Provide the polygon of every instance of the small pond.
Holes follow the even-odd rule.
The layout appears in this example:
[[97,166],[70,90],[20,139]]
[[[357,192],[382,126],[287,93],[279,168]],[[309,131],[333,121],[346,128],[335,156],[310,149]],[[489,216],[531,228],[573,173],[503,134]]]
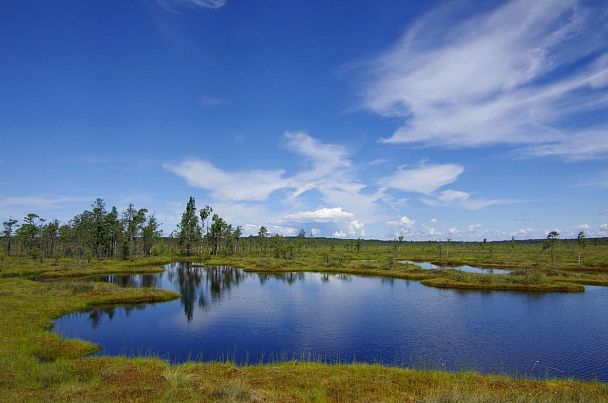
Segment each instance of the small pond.
[[155,356],[171,361],[230,359],[239,364],[303,358],[330,362],[381,362],[387,365],[439,367],[450,370],[471,369],[486,373],[505,372],[509,374],[608,380],[608,316],[605,312],[608,295],[608,287],[587,287],[584,293],[532,293],[461,291],[431,288],[415,282],[398,279],[314,273],[255,274],[229,267],[194,267],[176,263],[166,266],[165,272],[153,275],[111,276],[98,279],[126,286],[151,286],[178,291],[183,297],[171,302],[128,307],[110,306],[73,314],[57,319],[53,331],[68,337],[89,340],[102,346],[100,354],[132,356],[142,355]]
[[425,270],[447,269],[451,269],[461,271],[473,273],[488,274],[508,274],[512,270],[489,268],[473,267],[468,265],[456,266],[439,266],[429,262],[418,262],[406,260],[402,260],[398,263],[405,264],[412,264],[416,265]]

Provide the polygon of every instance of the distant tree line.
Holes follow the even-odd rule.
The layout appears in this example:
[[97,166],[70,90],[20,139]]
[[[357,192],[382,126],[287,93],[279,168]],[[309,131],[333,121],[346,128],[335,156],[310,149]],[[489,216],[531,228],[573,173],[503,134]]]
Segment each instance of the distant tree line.
[[[538,253],[549,249],[552,264],[558,261],[558,250],[563,255],[564,249],[557,230],[550,232],[545,240],[523,240],[470,242],[433,241],[405,242],[402,236],[392,241],[352,239],[314,238],[312,233],[308,238],[303,228],[296,236],[287,237],[277,234],[271,234],[265,226],[260,227],[258,233],[243,237],[242,227],[229,224],[208,205],[201,209],[197,209],[194,197],[190,197],[177,228],[168,235],[164,237],[157,218],[145,208],[136,208],[132,203],[121,213],[115,207],[107,208],[103,199],[97,198],[90,208],[75,216],[65,224],[55,220],[47,220],[34,213],[27,214],[21,221],[11,218],[3,223],[0,241],[0,250],[7,256],[29,257],[34,259],[75,257],[81,259],[102,258],[117,258],[126,259],[137,256],[161,255],[168,256],[179,254],[184,256],[199,255],[259,255],[260,259],[273,258],[289,260],[318,254],[325,264],[331,261],[345,262],[350,258],[360,259],[373,250],[384,249],[394,255],[406,253],[411,256],[422,255],[443,258],[463,258],[474,254],[492,260],[498,252],[503,260],[507,251],[509,255],[527,253],[533,261],[537,252],[533,245],[539,245]],[[582,230],[575,241],[566,243],[576,248],[577,264],[582,264],[583,248],[608,245],[608,238],[587,239]]]
[[119,257],[126,259],[132,255],[150,255],[154,244],[162,237],[162,231],[154,214],[148,214],[148,210],[144,208],[136,209],[132,203],[120,214],[115,206],[108,210],[103,199],[97,198],[90,208],[75,216],[67,223],[62,224],[57,219],[48,221],[34,213],[27,214],[21,223],[15,219],[11,218],[3,223],[2,236],[6,255],[36,258],[62,257],[95,258]]
[[131,203],[126,210],[119,212],[115,206],[108,209],[103,199],[97,198],[90,209],[78,214],[66,223],[61,223],[57,220],[47,220],[34,213],[27,214],[22,221],[10,218],[3,223],[1,242],[6,256],[38,258],[51,258],[74,257],[87,259],[117,257],[125,260],[132,256],[162,255],[179,253],[185,255],[206,253],[211,255],[239,253],[242,227],[234,227],[216,214],[211,215],[213,210],[209,205],[197,212],[194,198],[190,197],[177,229],[167,237],[163,237],[158,219],[145,208],[137,208]]

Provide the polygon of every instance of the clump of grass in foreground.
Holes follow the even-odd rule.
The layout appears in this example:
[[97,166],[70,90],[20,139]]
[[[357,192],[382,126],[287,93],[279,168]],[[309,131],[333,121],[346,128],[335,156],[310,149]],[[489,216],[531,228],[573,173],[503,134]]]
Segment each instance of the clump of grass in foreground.
[[605,384],[568,381],[546,381],[510,379],[502,376],[483,376],[473,372],[452,373],[437,371],[418,371],[386,367],[380,365],[342,364],[331,365],[293,362],[241,367],[227,363],[187,364],[175,366],[153,359],[96,358],[64,361],[52,364],[39,377],[39,386],[26,390],[10,390],[17,399],[27,396],[44,401],[52,397],[54,401],[160,401],[249,402],[305,402],[309,401],[344,402],[550,402],[577,401],[608,402],[608,388]]
[[61,402],[84,401],[108,402],[119,401],[137,401],[160,402],[168,401],[243,402],[304,402],[308,401],[347,402],[447,402],[552,402],[573,401],[608,402],[608,385],[595,382],[514,379],[502,376],[483,376],[473,372],[448,373],[443,371],[402,369],[373,365],[292,361],[239,367],[229,362],[201,364],[190,363],[174,366],[158,359],[146,358],[129,359],[120,357],[71,358],[81,353],[85,354],[96,347],[89,343],[63,339],[48,332],[54,317],[98,303],[152,300],[175,297],[170,293],[123,289],[109,285],[84,285],[77,282],[45,284],[22,280],[0,280],[0,401],[56,401]]

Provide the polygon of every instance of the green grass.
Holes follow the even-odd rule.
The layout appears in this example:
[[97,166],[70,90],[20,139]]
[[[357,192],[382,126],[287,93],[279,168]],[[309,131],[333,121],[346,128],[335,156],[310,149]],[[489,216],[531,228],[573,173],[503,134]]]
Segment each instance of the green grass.
[[153,257],[139,258],[130,260],[108,259],[102,259],[94,258],[89,261],[85,259],[67,258],[61,258],[33,259],[22,257],[9,257],[0,255],[0,278],[13,277],[28,277],[37,276],[45,278],[57,278],[80,277],[98,275],[155,273],[162,272],[162,266],[175,260],[170,257]]

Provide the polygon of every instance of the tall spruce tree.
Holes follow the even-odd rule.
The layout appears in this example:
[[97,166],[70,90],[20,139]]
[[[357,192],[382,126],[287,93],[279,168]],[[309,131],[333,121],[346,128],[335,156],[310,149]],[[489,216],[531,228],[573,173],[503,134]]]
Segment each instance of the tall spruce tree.
[[191,255],[192,247],[201,240],[201,228],[199,224],[199,220],[197,213],[194,197],[190,197],[178,228],[177,236],[181,253],[185,253],[187,255]]

